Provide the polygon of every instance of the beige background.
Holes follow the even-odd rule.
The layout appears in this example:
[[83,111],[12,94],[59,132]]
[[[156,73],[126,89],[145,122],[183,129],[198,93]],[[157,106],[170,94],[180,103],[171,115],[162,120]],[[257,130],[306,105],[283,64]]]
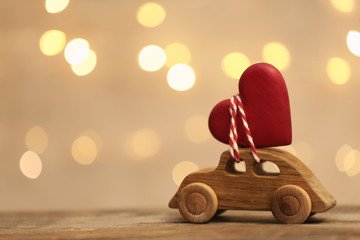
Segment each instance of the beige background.
[[[45,11],[44,1],[31,0],[13,1],[0,1],[0,210],[20,210],[80,208],[110,208],[160,206],[165,207],[177,188],[172,178],[172,172],[175,165],[184,160],[195,162],[200,168],[216,165],[222,151],[226,150],[227,146],[210,137],[207,141],[197,144],[188,140],[184,132],[184,125],[189,116],[198,115],[207,116],[216,103],[236,93],[237,81],[226,76],[221,68],[221,60],[228,53],[238,51],[247,55],[252,63],[262,61],[262,50],[265,44],[275,41],[284,44],[292,55],[289,68],[282,72],[288,87],[291,104],[293,127],[293,146],[327,188],[338,200],[340,204],[358,204],[360,199],[360,174],[351,177],[337,169],[335,162],[336,151],[345,144],[359,150],[360,112],[359,90],[360,86],[360,58],[351,54],[346,45],[346,36],[349,30],[360,30],[360,2],[355,0],[355,9],[349,13],[338,12],[327,0],[307,1],[204,1],[158,1],[167,12],[166,20],[156,28],[146,28],[136,21],[136,11],[144,1],[92,0],[73,0],[62,13],[50,14]],[[190,64],[196,74],[196,82],[193,88],[184,92],[176,92],[168,86],[166,79],[167,66],[155,72],[146,72],[140,68],[137,60],[140,50],[147,45],[155,44],[163,48],[171,42],[180,42],[186,45],[192,54]],[[39,37],[48,29],[58,29],[66,33],[67,40],[79,37],[87,39],[97,54],[98,62],[94,71],[87,76],[79,77],[72,72],[62,53],[52,57],[44,56],[39,49]],[[48,146],[40,156],[43,168],[38,179],[29,179],[22,174],[19,167],[20,158],[27,149],[25,142],[26,133],[34,126],[40,126],[48,136]],[[94,162],[89,165],[81,165],[74,161],[70,151],[73,141],[90,128],[100,136],[101,148]],[[132,151],[126,143],[136,131],[144,128],[153,129],[160,139],[160,147],[156,154],[143,160],[127,153]],[[351,66],[351,77],[346,84],[339,86],[330,81],[326,73],[326,64],[330,57],[343,57]]]

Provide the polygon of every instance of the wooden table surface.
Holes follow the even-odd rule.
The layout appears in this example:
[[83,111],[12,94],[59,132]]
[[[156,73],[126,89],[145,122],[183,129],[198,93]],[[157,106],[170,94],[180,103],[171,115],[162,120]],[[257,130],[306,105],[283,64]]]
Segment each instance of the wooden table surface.
[[284,239],[294,240],[299,239],[360,239],[360,207],[346,207],[338,206],[325,213],[315,215],[306,223],[298,225],[289,225],[279,224],[275,221],[270,212],[228,211],[206,224],[194,224],[186,223],[177,210],[165,209],[102,210],[50,212],[6,212],[0,213],[0,239],[100,239],[254,239],[259,240],[264,239],[268,240],[273,239],[279,240]]

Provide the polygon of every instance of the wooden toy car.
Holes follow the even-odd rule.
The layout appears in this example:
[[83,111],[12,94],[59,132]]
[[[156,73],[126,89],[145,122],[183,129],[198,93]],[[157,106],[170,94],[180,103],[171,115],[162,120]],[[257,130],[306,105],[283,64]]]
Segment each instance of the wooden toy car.
[[283,150],[272,148],[256,149],[262,162],[268,161],[277,165],[280,171],[279,173],[270,173],[265,171],[262,164],[255,163],[250,148],[239,148],[240,155],[245,162],[246,168],[244,172],[237,171],[231,158],[229,151],[225,151],[221,156],[219,164],[216,169],[208,169],[197,171],[188,175],[181,184],[177,192],[169,203],[169,208],[178,208],[183,217],[189,221],[195,223],[203,223],[209,221],[217,212],[227,210],[271,210],[274,217],[281,223],[302,223],[312,214],[326,211],[336,205],[336,201],[321,184],[309,168],[293,155]]

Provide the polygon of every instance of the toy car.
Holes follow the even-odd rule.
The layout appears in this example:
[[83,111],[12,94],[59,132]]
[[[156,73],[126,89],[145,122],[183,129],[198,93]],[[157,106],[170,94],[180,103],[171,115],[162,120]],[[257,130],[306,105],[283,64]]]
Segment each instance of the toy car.
[[280,171],[279,173],[271,173],[264,170],[263,165],[254,162],[250,148],[241,148],[239,151],[240,155],[245,162],[246,168],[244,172],[237,171],[231,158],[229,151],[225,151],[221,156],[219,164],[216,169],[210,169],[200,170],[190,174],[184,179],[174,197],[169,201],[169,208],[178,208],[184,218],[193,223],[203,223],[209,221],[218,212],[228,210],[271,210],[274,217],[281,223],[302,223],[311,215],[317,213],[326,211],[336,205],[336,201],[327,191],[307,166],[301,162],[298,158],[287,152],[276,148],[270,148],[256,149],[259,155],[262,163],[268,161],[276,164]]

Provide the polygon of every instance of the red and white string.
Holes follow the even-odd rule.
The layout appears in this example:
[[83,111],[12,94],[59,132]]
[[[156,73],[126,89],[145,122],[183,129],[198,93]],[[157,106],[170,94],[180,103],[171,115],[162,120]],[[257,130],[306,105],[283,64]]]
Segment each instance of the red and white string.
[[240,162],[240,158],[239,151],[237,143],[238,138],[236,122],[237,110],[240,112],[242,121],[252,153],[254,160],[258,163],[260,163],[260,159],[256,151],[252,136],[251,135],[250,129],[247,122],[246,115],[245,113],[243,104],[239,95],[239,94],[232,96],[230,100],[231,104],[230,105],[230,113],[231,117],[230,130],[229,138],[230,152],[232,159],[236,162]]

